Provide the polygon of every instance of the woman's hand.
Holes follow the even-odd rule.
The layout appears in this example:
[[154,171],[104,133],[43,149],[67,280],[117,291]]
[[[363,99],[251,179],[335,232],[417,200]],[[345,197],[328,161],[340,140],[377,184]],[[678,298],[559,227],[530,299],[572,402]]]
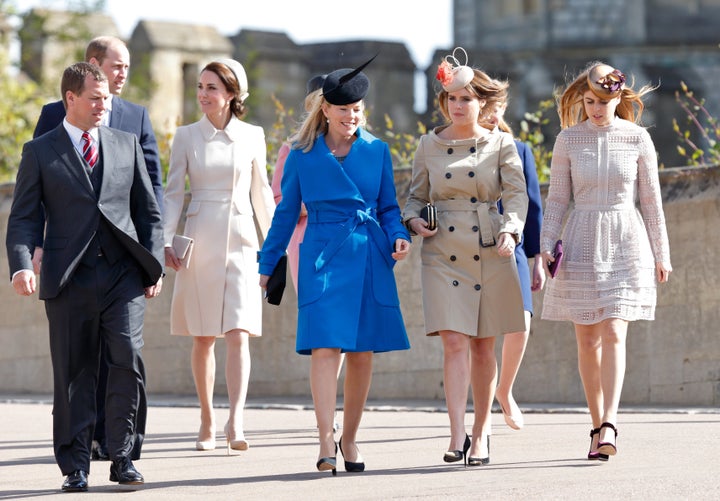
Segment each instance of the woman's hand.
[[497,245],[496,244],[498,254],[503,257],[508,257],[513,255],[516,245],[514,236],[512,234],[505,232],[499,234]]
[[438,229],[430,230],[427,228],[428,224],[425,220],[419,217],[414,217],[416,218],[412,218],[408,221],[408,225],[413,232],[418,235],[424,238],[431,237],[437,233]]
[[270,276],[268,275],[262,275],[261,273],[260,277],[259,284],[262,289],[266,289],[267,288],[267,284],[269,280]]
[[531,291],[539,291],[543,289],[547,277],[545,269],[543,255],[538,253],[534,258],[534,264],[532,274]]
[[658,262],[656,265],[657,279],[659,283],[664,283],[669,280],[669,276],[672,271],[672,267],[669,263],[667,264]]
[[397,261],[404,259],[408,255],[410,251],[411,243],[404,239],[398,238],[395,242],[394,247],[395,251],[392,253],[392,257]]
[[[542,265],[546,278],[551,275],[548,267],[550,263],[554,262],[555,258],[552,252],[548,251],[544,251],[539,255],[542,259]],[[537,255],[536,258],[537,260]]]
[[170,267],[176,271],[180,269],[182,262],[178,259],[176,254],[172,246],[167,246],[164,248],[165,252],[165,264]]

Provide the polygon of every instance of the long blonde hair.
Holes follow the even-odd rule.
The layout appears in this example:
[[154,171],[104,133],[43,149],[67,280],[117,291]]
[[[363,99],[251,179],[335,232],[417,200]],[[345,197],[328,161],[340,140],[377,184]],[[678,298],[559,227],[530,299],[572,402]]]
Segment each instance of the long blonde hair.
[[[563,90],[558,88],[555,93],[556,102],[562,128],[570,127],[588,119],[583,102],[584,94],[590,90],[587,80],[589,70],[597,64],[605,64],[594,60]],[[633,90],[634,79],[624,87],[620,95],[620,102],[615,111],[616,116],[635,123],[639,123],[644,109],[643,96],[656,89],[658,86],[645,85],[637,91]]]
[[[310,98],[315,92],[307,96],[305,103],[307,112],[303,121],[296,132],[289,139],[293,149],[299,149],[306,153],[312,149],[316,140],[319,136],[328,132],[328,123],[323,111],[323,107],[326,103],[330,106],[336,106],[327,102],[322,95],[322,91],[320,88],[314,98]],[[365,112],[363,114],[358,127],[364,127],[366,124]]]

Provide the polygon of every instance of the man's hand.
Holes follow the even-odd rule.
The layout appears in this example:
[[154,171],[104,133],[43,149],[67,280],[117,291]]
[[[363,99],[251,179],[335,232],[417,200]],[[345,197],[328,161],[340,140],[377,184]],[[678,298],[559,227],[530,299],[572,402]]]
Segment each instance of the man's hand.
[[35,247],[32,259],[33,270],[35,274],[40,274],[41,264],[42,263],[43,251],[42,247]]
[[30,270],[23,270],[15,274],[12,280],[12,284],[17,294],[23,296],[30,296],[35,292],[37,285],[36,277],[34,272]]
[[160,278],[156,284],[152,286],[145,288],[145,297],[147,298],[151,298],[156,297],[160,294],[162,287],[162,278]]

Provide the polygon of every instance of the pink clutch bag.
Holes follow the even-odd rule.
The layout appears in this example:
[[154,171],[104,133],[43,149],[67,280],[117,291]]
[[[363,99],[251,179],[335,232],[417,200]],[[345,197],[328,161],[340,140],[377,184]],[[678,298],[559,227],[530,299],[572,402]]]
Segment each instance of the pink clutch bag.
[[553,255],[555,260],[551,263],[548,266],[549,271],[552,278],[555,277],[561,263],[563,255],[563,251],[562,240],[558,240],[554,246]]

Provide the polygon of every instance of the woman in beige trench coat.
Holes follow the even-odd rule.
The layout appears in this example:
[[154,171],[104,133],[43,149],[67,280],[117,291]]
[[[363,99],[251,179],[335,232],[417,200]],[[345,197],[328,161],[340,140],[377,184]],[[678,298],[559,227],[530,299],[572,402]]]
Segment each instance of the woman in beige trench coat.
[[[421,138],[415,155],[409,199],[403,212],[403,219],[412,233],[422,236],[422,284],[426,334],[441,336],[444,353],[444,385],[451,429],[450,445],[443,458],[447,463],[465,460],[472,466],[489,464],[490,413],[497,377],[497,367],[494,350],[495,335],[525,330],[524,310],[513,249],[521,237],[528,202],[522,166],[512,136],[481,123],[484,107],[490,109],[507,98],[507,84],[491,80],[484,72],[459,63],[454,55],[463,49],[459,48],[440,65],[438,77],[444,87],[437,96],[441,111],[449,124],[437,128]],[[464,421],[468,389],[471,382],[475,417],[471,437],[466,434]],[[438,228],[430,231],[419,213],[428,202],[434,204],[438,214]],[[505,214],[498,214],[497,201],[502,197]]]
[[[266,172],[266,150],[263,130],[239,120],[246,112],[243,102],[248,95],[246,74],[239,62],[228,59],[220,59],[208,64],[201,73],[196,96],[204,115],[198,122],[178,128],[173,143],[165,197],[165,235],[167,264],[177,271],[171,309],[171,332],[175,335],[193,336],[191,364],[201,410],[201,424],[196,443],[196,450],[215,449],[215,417],[212,400],[215,377],[214,344],[219,335],[226,340],[226,379],[230,410],[225,430],[228,449],[244,450],[249,447],[243,432],[243,413],[250,370],[249,336],[261,336],[262,293],[258,284],[256,257],[259,246],[255,218],[264,237],[270,225],[275,205]],[[188,262],[179,262],[171,245],[182,212],[186,177],[190,184],[191,197],[183,235],[194,238],[194,247]]]

